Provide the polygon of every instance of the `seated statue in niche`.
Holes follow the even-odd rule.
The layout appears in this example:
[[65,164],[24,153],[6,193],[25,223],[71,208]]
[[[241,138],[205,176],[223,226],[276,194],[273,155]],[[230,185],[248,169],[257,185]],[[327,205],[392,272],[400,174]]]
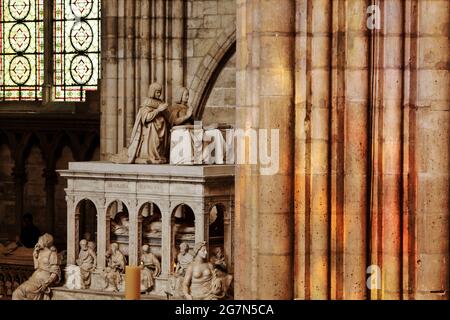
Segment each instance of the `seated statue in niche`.
[[141,266],[141,291],[148,292],[152,290],[154,286],[154,279],[160,275],[161,271],[161,265],[158,259],[154,254],[150,252],[150,247],[147,245],[142,245]]
[[110,249],[107,253],[107,266],[120,273],[124,273],[126,264],[126,258],[124,254],[120,251],[118,243],[113,243],[110,245]]
[[218,300],[226,298],[227,293],[232,281],[232,276],[226,274],[222,276],[219,275],[213,265],[206,260],[208,253],[206,246],[206,242],[196,243],[194,250],[194,259],[187,269],[183,282],[183,293],[186,299],[191,300]]
[[129,219],[127,214],[123,212],[120,212],[116,214],[115,218],[111,220],[111,231],[114,235],[123,236],[128,236],[129,232]]
[[179,253],[177,257],[177,262],[176,266],[175,273],[177,276],[184,277],[186,272],[186,270],[190,264],[193,260],[193,257],[191,253],[189,253],[189,246],[186,242],[182,242],[180,245],[180,249]]
[[82,289],[89,289],[91,284],[91,273],[95,270],[96,266],[96,262],[97,258],[95,253],[90,247],[89,249],[89,245],[88,240],[84,239],[80,241],[80,251],[76,263],[80,268],[81,277],[82,281]]
[[90,232],[85,232],[83,236],[83,239],[87,240],[88,243],[88,247],[95,253],[96,253],[96,242],[94,241]]
[[33,256],[35,271],[30,278],[16,289],[13,294],[13,300],[49,300],[51,293],[51,286],[56,284],[61,278],[61,272],[58,259],[58,254],[56,249],[53,245],[53,237],[49,234],[45,234],[40,237],[33,251]]
[[[189,94],[189,90],[183,87],[179,89],[178,93],[175,98],[174,104],[167,110],[167,115],[171,128],[170,151],[170,164],[192,164],[197,162],[210,164],[214,163],[219,164],[224,164],[226,143],[218,124],[213,124],[204,128],[200,125],[198,129],[195,125],[194,127],[193,110],[192,106],[188,106]],[[212,159],[211,154],[213,150],[215,154],[215,159]]]
[[106,256],[107,260],[107,267],[104,272],[105,288],[106,291],[113,291],[117,292],[120,284],[122,280],[122,274],[124,273],[126,264],[126,259],[125,255],[121,252],[117,243],[112,243],[110,246],[110,251],[109,249]]

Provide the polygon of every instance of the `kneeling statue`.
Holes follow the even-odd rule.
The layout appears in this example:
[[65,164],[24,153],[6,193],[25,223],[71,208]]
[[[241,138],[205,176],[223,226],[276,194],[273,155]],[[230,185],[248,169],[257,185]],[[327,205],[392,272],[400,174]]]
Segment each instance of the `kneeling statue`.
[[45,234],[40,237],[33,251],[33,256],[35,271],[30,278],[16,289],[13,293],[12,300],[50,300],[51,290],[51,286],[59,282],[61,278],[61,274],[57,251],[53,244],[53,237],[49,234]]

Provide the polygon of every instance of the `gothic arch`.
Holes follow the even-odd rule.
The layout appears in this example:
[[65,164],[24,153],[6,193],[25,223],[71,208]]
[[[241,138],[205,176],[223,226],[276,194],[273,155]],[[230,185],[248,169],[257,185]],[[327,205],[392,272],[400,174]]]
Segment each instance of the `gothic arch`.
[[191,104],[194,110],[194,115],[195,119],[201,119],[203,115],[204,110],[207,100],[216,80],[219,75],[221,70],[236,51],[236,30],[234,26],[223,31],[217,39],[201,62],[193,78],[189,87],[191,98]]

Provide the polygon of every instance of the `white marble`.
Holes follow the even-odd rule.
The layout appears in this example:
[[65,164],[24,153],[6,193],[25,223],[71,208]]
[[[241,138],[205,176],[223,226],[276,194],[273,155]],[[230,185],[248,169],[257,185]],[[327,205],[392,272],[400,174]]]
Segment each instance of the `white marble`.
[[[108,162],[75,162],[69,164],[69,169],[58,171],[61,176],[67,179],[66,197],[68,212],[67,263],[74,264],[78,253],[80,209],[79,204],[85,199],[93,202],[97,211],[97,270],[104,270],[106,263],[105,256],[111,242],[110,228],[111,204],[120,201],[127,207],[130,225],[128,239],[128,265],[139,265],[142,241],[142,210],[149,201],[158,206],[161,212],[161,246],[157,251],[161,256],[161,276],[156,279],[155,294],[164,295],[166,290],[170,291],[169,282],[174,270],[173,265],[176,252],[172,252],[176,246],[174,242],[174,215],[178,206],[182,204],[189,206],[195,214],[195,242],[209,241],[210,210],[216,205],[222,205],[224,212],[224,246],[228,265],[232,266],[232,231],[234,199],[234,165],[208,165],[188,166],[166,165],[115,164]],[[96,274],[93,274],[93,289],[100,290]]]

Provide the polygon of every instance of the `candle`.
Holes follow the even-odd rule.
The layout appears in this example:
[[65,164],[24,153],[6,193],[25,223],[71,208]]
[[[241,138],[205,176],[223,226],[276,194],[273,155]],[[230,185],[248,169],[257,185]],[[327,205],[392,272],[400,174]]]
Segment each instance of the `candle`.
[[140,300],[141,298],[140,286],[141,278],[141,268],[136,266],[126,266],[125,283],[125,299],[128,300]]

